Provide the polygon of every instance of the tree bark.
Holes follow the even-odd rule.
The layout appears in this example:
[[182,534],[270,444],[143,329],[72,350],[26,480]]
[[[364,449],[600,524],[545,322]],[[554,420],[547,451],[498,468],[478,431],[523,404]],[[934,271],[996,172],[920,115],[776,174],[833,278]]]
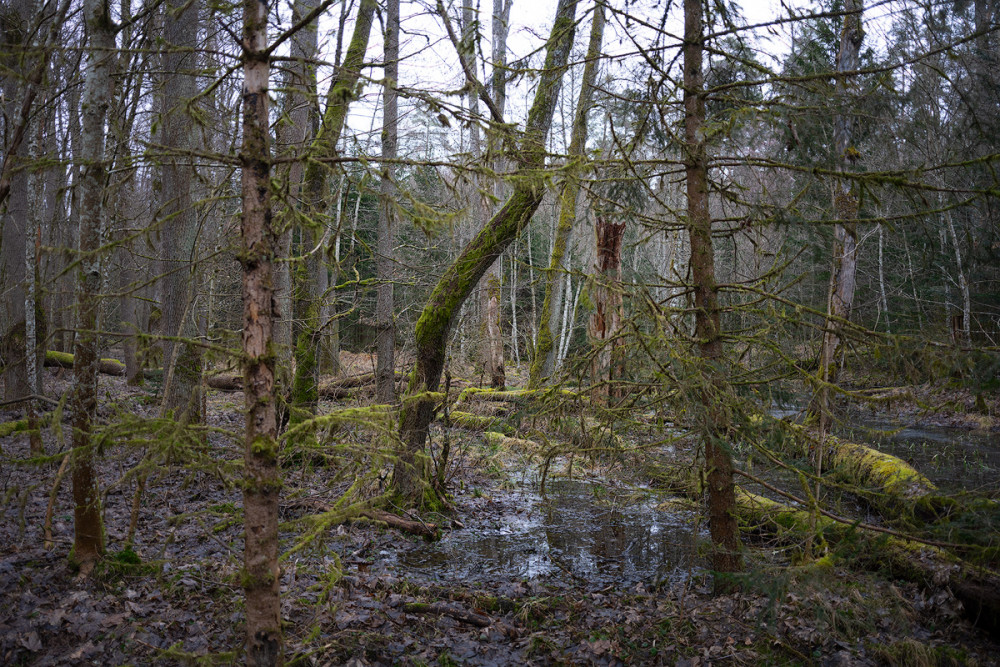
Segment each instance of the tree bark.
[[732,582],[725,574],[742,571],[731,454],[725,440],[729,427],[725,397],[729,393],[719,367],[723,354],[708,188],[708,162],[703,126],[706,117],[703,66],[704,37],[701,0],[685,0],[685,33],[683,53],[685,128],[685,174],[687,197],[687,224],[690,241],[690,267],[694,293],[695,335],[702,361],[700,387],[701,414],[698,425],[705,453],[710,529],[713,545],[712,564],[716,573],[715,588],[717,592],[731,590]]
[[385,40],[384,119],[382,131],[382,178],[380,194],[381,204],[378,228],[376,269],[377,275],[376,332],[377,359],[376,376],[376,394],[378,402],[386,404],[395,402],[394,369],[395,365],[394,285],[395,263],[394,251],[395,207],[393,200],[395,194],[394,169],[392,162],[397,156],[398,126],[397,97],[399,48],[399,0],[387,0],[386,11]]
[[589,332],[595,348],[592,376],[598,392],[608,399],[618,395],[612,384],[621,377],[621,340],[617,338],[623,317],[621,252],[626,222],[614,222],[603,215],[597,215],[595,226],[596,253],[595,280],[593,296],[594,310],[589,323]]
[[162,330],[164,334],[164,380],[162,410],[181,422],[202,423],[202,349],[196,340],[199,302],[197,296],[201,273],[198,252],[199,225],[191,194],[193,170],[191,152],[194,147],[195,119],[189,111],[197,92],[196,71],[200,5],[199,1],[168,0],[164,14],[164,44],[163,65],[165,74],[160,142],[166,153],[162,159],[160,220],[163,258]]
[[[26,81],[9,72],[0,84],[10,146],[5,146],[1,174],[5,189],[0,200],[0,290],[3,296],[0,300],[0,365],[4,382],[4,399],[9,401],[33,393],[28,377],[25,297],[26,289],[25,255],[29,223],[29,175],[25,166],[29,158],[27,149],[21,146],[24,137],[30,135],[30,109],[37,92],[37,82]],[[16,0],[0,10],[0,66],[18,73],[27,69],[33,8],[31,0]],[[25,108],[16,128],[11,127],[19,109]],[[6,211],[1,210],[6,198]]]
[[575,113],[563,184],[559,196],[559,215],[549,264],[545,277],[545,290],[539,322],[534,355],[529,374],[529,388],[537,388],[554,373],[557,354],[555,339],[561,302],[565,292],[565,273],[569,268],[564,262],[565,254],[576,218],[576,210],[580,189],[580,179],[584,168],[586,145],[588,133],[588,114],[592,105],[593,90],[598,71],[598,61],[602,45],[604,25],[604,5],[598,2],[595,6],[580,92]]
[[[306,165],[303,187],[304,217],[318,230],[331,167],[322,161],[337,157],[337,145],[345,123],[350,102],[357,96],[364,55],[368,45],[376,4],[374,0],[361,0],[352,38],[343,62],[328,92],[326,105],[320,127],[311,145],[310,160]],[[290,403],[296,410],[292,416],[296,421],[314,413],[317,400],[318,372],[317,354],[321,332],[320,308],[317,302],[309,304],[307,312],[300,315],[303,327],[297,337],[295,349],[295,375]],[[331,352],[334,359],[339,359],[339,348]]]
[[[285,83],[284,112],[276,127],[278,145],[276,151],[279,156],[288,157],[299,155],[313,138],[313,127],[317,112],[317,83],[315,67],[308,62],[315,58],[318,43],[316,22],[311,22],[290,39],[290,54],[293,60],[289,63]],[[279,360],[277,366],[279,391],[286,391],[291,381],[294,333],[294,309],[292,270],[291,261],[282,261],[275,266],[276,317],[275,328],[275,343]],[[300,198],[304,174],[303,161],[297,160],[278,168],[278,182],[285,181],[284,200],[278,203],[279,254],[286,259],[292,256],[292,237],[295,224],[295,209]],[[296,0],[292,7],[292,23],[296,24],[316,7],[316,0]]]
[[428,392],[437,392],[444,363],[448,335],[462,305],[487,270],[527,224],[543,198],[545,184],[540,171],[544,169],[546,137],[550,126],[575,29],[576,0],[560,0],[552,30],[547,45],[546,60],[516,155],[517,172],[513,192],[504,205],[466,247],[437,283],[417,322],[415,331],[416,361],[404,399],[400,419],[401,446],[393,477],[394,490],[403,498],[412,503],[421,502],[424,486],[424,467],[423,452],[430,423],[433,419],[435,400]]
[[105,549],[98,485],[94,465],[95,454],[91,442],[92,425],[96,417],[96,393],[99,362],[97,324],[102,277],[103,201],[107,172],[105,149],[105,129],[115,58],[114,24],[111,17],[108,0],[85,0],[84,17],[89,35],[87,56],[80,157],[82,163],[79,228],[79,261],[77,271],[77,331],[74,351],[74,381],[72,401],[73,423],[72,481],[74,502],[74,537],[73,558],[78,565],[82,576],[87,576]]
[[[819,357],[818,379],[819,385],[809,412],[818,416],[821,433],[827,431],[831,420],[831,385],[836,383],[842,357],[841,348],[844,323],[850,320],[856,283],[857,259],[857,238],[856,221],[858,213],[858,201],[851,191],[849,183],[839,178],[835,186],[833,209],[838,221],[834,226],[833,265],[829,288],[827,314]],[[864,36],[862,25],[863,0],[846,0],[844,8],[845,14],[840,46],[837,56],[837,76],[835,96],[840,109],[834,118],[834,137],[838,171],[846,174],[857,155],[857,149],[852,146],[854,115],[848,112],[850,79],[859,66],[860,47]]]
[[245,544],[243,583],[246,599],[247,633],[247,663],[253,667],[283,664],[283,643],[281,631],[278,550],[278,516],[281,481],[277,464],[278,454],[273,336],[275,309],[273,264],[277,235],[272,218],[270,190],[269,104],[268,96],[269,57],[266,53],[268,8],[267,0],[244,0],[242,34],[244,80],[242,100],[243,140],[241,155],[242,189],[241,252],[243,313],[242,358],[246,406],[244,504]]

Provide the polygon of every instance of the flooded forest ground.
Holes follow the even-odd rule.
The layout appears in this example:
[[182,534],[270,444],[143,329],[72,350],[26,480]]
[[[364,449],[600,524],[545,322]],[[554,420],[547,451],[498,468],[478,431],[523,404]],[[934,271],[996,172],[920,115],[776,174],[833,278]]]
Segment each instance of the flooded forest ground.
[[[447,425],[434,425],[431,449],[451,451],[443,476],[451,505],[410,518],[439,528],[433,541],[391,529],[356,512],[347,522],[331,510],[349,489],[356,499],[378,497],[388,482],[388,458],[377,416],[363,408],[345,412],[317,433],[313,453],[298,451],[283,462],[282,593],[287,653],[297,665],[745,664],[908,665],[998,665],[1000,645],[996,627],[978,625],[945,582],[898,579],[882,558],[878,539],[827,541],[821,531],[806,537],[745,522],[743,536],[747,568],[738,593],[713,597],[708,563],[708,526],[699,497],[697,445],[681,425],[650,412],[608,431],[589,425],[587,415],[542,419],[518,401],[471,403]],[[0,438],[0,490],[0,663],[32,665],[107,664],[228,664],[242,661],[242,520],[240,487],[242,392],[208,392],[207,427],[194,438],[181,437],[171,424],[156,420],[156,384],[127,388],[121,379],[101,376],[101,417],[107,427],[100,464],[109,555],[88,582],[78,582],[68,565],[73,509],[69,481],[56,482],[68,443],[68,425],[53,419],[43,432],[48,458],[33,458],[22,433]],[[852,403],[838,427],[840,436],[869,444],[911,463],[951,498],[973,494],[994,509],[1000,492],[1000,433],[995,420],[970,409],[971,398],[961,392],[926,386],[906,389],[872,406]],[[832,484],[825,501],[839,516],[944,543],[972,540],[984,571],[998,568],[996,510],[978,513],[974,527],[951,520],[928,528],[883,520],[866,499]],[[778,501],[770,487],[803,491],[796,474],[737,444],[734,456],[760,482],[738,481]],[[355,395],[347,402],[323,402],[321,415],[371,401]],[[46,387],[57,397],[69,381],[47,370]],[[795,405],[774,406],[771,417],[794,419]],[[1000,415],[1000,399],[992,396],[986,414]],[[132,516],[139,482],[145,486]]]

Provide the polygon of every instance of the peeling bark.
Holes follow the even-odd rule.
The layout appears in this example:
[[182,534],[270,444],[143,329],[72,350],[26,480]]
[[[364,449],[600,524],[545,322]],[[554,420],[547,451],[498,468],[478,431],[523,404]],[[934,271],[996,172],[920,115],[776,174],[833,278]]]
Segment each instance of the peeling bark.
[[607,398],[615,397],[619,394],[613,387],[614,382],[622,376],[622,341],[617,336],[623,317],[621,252],[626,222],[614,222],[603,216],[598,215],[595,222],[596,260],[593,295],[594,311],[590,318],[588,330],[595,348],[595,355],[592,367],[593,382],[599,394]]

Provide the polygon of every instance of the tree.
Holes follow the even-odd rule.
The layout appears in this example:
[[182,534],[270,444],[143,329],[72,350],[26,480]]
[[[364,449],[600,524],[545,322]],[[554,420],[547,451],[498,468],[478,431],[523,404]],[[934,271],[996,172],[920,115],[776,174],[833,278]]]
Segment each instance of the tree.
[[162,91],[163,114],[159,138],[165,152],[162,159],[161,200],[158,212],[163,262],[161,324],[164,337],[164,363],[163,410],[172,413],[178,421],[196,423],[203,421],[202,378],[202,349],[198,341],[198,311],[203,300],[195,298],[200,283],[199,224],[192,198],[193,154],[197,114],[195,104],[200,2],[193,0],[184,2],[167,2],[164,14],[164,41],[163,66],[166,73]]
[[597,77],[605,21],[603,4],[596,2],[582,80],[574,118],[564,177],[559,196],[559,215],[548,268],[545,274],[545,290],[538,325],[537,340],[530,369],[529,388],[536,388],[554,372],[556,355],[554,335],[558,328],[560,310],[559,306],[563,300],[566,267],[563,261],[575,218],[580,189],[580,182],[586,163],[585,157],[588,132],[588,115],[591,108],[594,85]]
[[[847,181],[839,179],[835,189],[833,209],[838,220],[834,225],[833,270],[830,280],[826,322],[819,356],[818,387],[813,410],[818,415],[821,434],[828,429],[830,418],[830,387],[837,379],[843,328],[850,321],[856,283],[857,261],[857,234],[858,202]],[[864,34],[861,22],[862,0],[846,0],[844,22],[837,62],[836,98],[840,108],[834,119],[834,141],[838,172],[847,173],[858,152],[852,144],[854,117],[849,111],[850,98],[849,94],[850,78],[859,66],[860,48]]]
[[92,432],[97,410],[96,394],[99,354],[97,323],[102,277],[102,241],[104,230],[103,203],[107,168],[105,150],[105,127],[116,55],[114,34],[115,30],[108,0],[85,0],[84,17],[88,39],[80,157],[82,162],[79,231],[79,261],[77,269],[77,332],[74,350],[73,423],[72,487],[75,506],[73,559],[78,563],[81,575],[87,576],[105,550],[98,483],[94,466],[95,453]]
[[732,459],[726,439],[729,428],[726,401],[728,390],[720,366],[723,355],[718,289],[715,276],[715,253],[713,245],[708,183],[708,159],[703,127],[706,116],[703,67],[704,37],[701,0],[684,0],[685,21],[683,54],[685,182],[687,195],[687,225],[690,242],[690,266],[695,312],[695,336],[702,361],[699,382],[700,415],[697,424],[705,454],[710,530],[714,547],[712,558],[713,569],[719,574],[715,581],[716,590],[727,590],[733,583],[724,576],[742,570],[742,558],[740,553]]
[[268,96],[270,60],[267,44],[268,2],[245,0],[243,7],[243,139],[241,155],[242,189],[241,250],[243,308],[242,351],[243,386],[245,394],[245,476],[243,489],[245,549],[243,583],[246,599],[247,663],[259,667],[283,664],[278,563],[278,507],[281,484],[278,466],[278,432],[275,385],[275,356],[273,352],[274,298],[273,260],[278,237],[271,211],[269,112]]
[[[410,378],[400,415],[400,449],[393,475],[393,486],[398,494],[412,503],[419,503],[423,495],[424,464],[423,453],[429,426],[435,411],[435,399],[432,394],[438,390],[444,364],[448,335],[462,305],[486,271],[528,223],[541,201],[544,193],[543,173],[545,160],[545,143],[575,32],[576,0],[560,0],[546,48],[545,63],[523,133],[512,158],[517,166],[512,194],[439,279],[420,315],[415,330],[416,362]],[[500,122],[495,111],[491,109],[495,121]]]
[[395,338],[393,289],[394,273],[394,227],[395,209],[393,200],[394,190],[394,166],[392,162],[397,156],[398,130],[397,92],[399,71],[399,0],[387,0],[385,32],[384,116],[382,132],[382,154],[384,161],[382,165],[381,202],[378,233],[376,269],[378,282],[377,293],[376,318],[377,340],[376,396],[380,403],[391,403],[395,401]]

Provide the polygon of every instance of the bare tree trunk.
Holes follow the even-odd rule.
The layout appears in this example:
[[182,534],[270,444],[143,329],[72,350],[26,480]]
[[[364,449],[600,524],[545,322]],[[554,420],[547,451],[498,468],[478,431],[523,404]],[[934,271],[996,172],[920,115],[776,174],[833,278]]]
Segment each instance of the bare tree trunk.
[[[809,411],[818,416],[820,432],[825,434],[831,419],[831,385],[836,382],[842,357],[841,346],[844,323],[850,320],[856,283],[857,259],[857,237],[856,224],[858,203],[848,183],[838,181],[835,185],[833,208],[839,222],[834,226],[833,267],[829,289],[827,315],[819,358],[818,388]],[[849,105],[849,77],[858,69],[860,48],[864,35],[862,25],[863,0],[846,0],[844,22],[837,62],[836,96],[840,109],[834,119],[834,137],[838,161],[837,170],[843,173],[848,171],[851,158],[854,116],[845,107]]]
[[84,17],[89,35],[87,56],[80,157],[82,163],[79,228],[79,262],[77,272],[77,328],[74,356],[72,485],[75,508],[73,559],[79,564],[81,576],[87,576],[104,551],[104,541],[98,484],[94,467],[94,452],[91,441],[92,426],[96,416],[99,351],[97,324],[102,276],[101,248],[104,229],[102,206],[107,172],[105,149],[105,127],[115,60],[114,25],[107,0],[85,0]]
[[712,564],[716,574],[715,587],[718,592],[730,590],[734,584],[724,574],[742,571],[732,461],[725,437],[729,428],[725,398],[727,391],[725,379],[718,368],[723,354],[708,188],[708,162],[703,127],[706,116],[703,65],[704,38],[701,0],[685,0],[685,36],[683,49],[687,210],[687,224],[691,246],[690,267],[694,293],[695,333],[702,361],[700,394],[701,414],[698,424],[705,453],[710,531],[713,543]]
[[164,335],[164,359],[163,412],[171,412],[178,421],[202,423],[202,349],[196,340],[199,302],[197,296],[201,273],[198,252],[199,225],[191,194],[193,170],[191,152],[194,147],[194,118],[188,110],[196,95],[197,56],[195,50],[198,43],[199,1],[169,0],[165,9],[163,66],[166,76],[163,90],[164,102],[161,142],[168,154],[162,158],[162,200],[160,211],[164,274],[163,279],[162,324]]
[[396,167],[390,162],[397,157],[398,124],[397,99],[399,44],[399,0],[387,0],[385,34],[385,71],[382,140],[382,154],[385,161],[382,165],[381,206],[378,228],[376,269],[377,273],[376,335],[377,357],[376,380],[376,394],[378,402],[387,404],[395,402],[395,338],[393,289],[394,273],[394,228],[395,208],[393,200],[395,193],[394,172]]
[[[29,108],[37,92],[36,87],[12,73],[8,73],[0,83],[9,146],[4,146],[3,179],[7,185],[6,210],[0,219],[0,366],[4,383],[4,399],[10,401],[33,394],[28,374],[26,324],[26,287],[25,256],[29,224],[29,175],[24,166],[28,161],[27,148],[14,139],[30,137],[29,117],[25,114],[15,130],[14,123],[25,103]],[[27,70],[34,4],[29,0],[16,0],[0,10],[0,65],[15,72]],[[5,199],[0,199],[1,209]]]
[[595,6],[582,82],[574,118],[568,156],[569,163],[559,197],[559,215],[548,269],[545,275],[545,290],[539,324],[536,348],[529,375],[529,388],[538,388],[554,371],[557,352],[554,345],[554,339],[560,303],[563,298],[565,276],[568,266],[564,264],[565,253],[576,217],[576,210],[580,189],[580,179],[584,168],[586,144],[588,133],[588,114],[592,105],[593,89],[596,80],[605,24],[603,3],[598,2]]
[[266,53],[268,4],[260,0],[245,0],[243,7],[243,108],[241,252],[243,312],[242,359],[246,412],[244,502],[245,548],[243,583],[246,599],[247,633],[247,664],[256,667],[283,665],[283,643],[281,631],[278,550],[280,475],[277,464],[278,456],[275,380],[275,357],[273,353],[274,294],[273,257],[277,241],[271,210],[268,89],[270,62]]
[[969,287],[963,265],[960,244],[954,223],[951,208],[946,208],[944,215],[950,237],[953,245],[962,303],[961,334],[955,342],[962,347],[971,348],[971,301]]
[[598,215],[595,224],[596,256],[595,279],[593,296],[594,310],[589,323],[589,333],[596,349],[593,364],[593,381],[600,395],[610,398],[618,395],[611,385],[621,377],[621,340],[617,337],[623,318],[623,312],[621,252],[626,223],[609,220],[606,216]]
[[[410,502],[419,503],[423,495],[425,462],[423,454],[429,426],[434,414],[435,399],[426,394],[437,391],[444,364],[448,335],[462,305],[489,268],[529,222],[544,195],[544,182],[537,178],[516,178],[511,196],[444,273],[435,287],[418,320],[415,333],[416,362],[403,403],[400,419],[401,449],[394,470],[393,485],[398,495]],[[524,177],[544,168],[546,140],[575,31],[576,0],[560,0],[547,47],[546,58],[526,124],[523,137],[516,151],[517,176]]]

